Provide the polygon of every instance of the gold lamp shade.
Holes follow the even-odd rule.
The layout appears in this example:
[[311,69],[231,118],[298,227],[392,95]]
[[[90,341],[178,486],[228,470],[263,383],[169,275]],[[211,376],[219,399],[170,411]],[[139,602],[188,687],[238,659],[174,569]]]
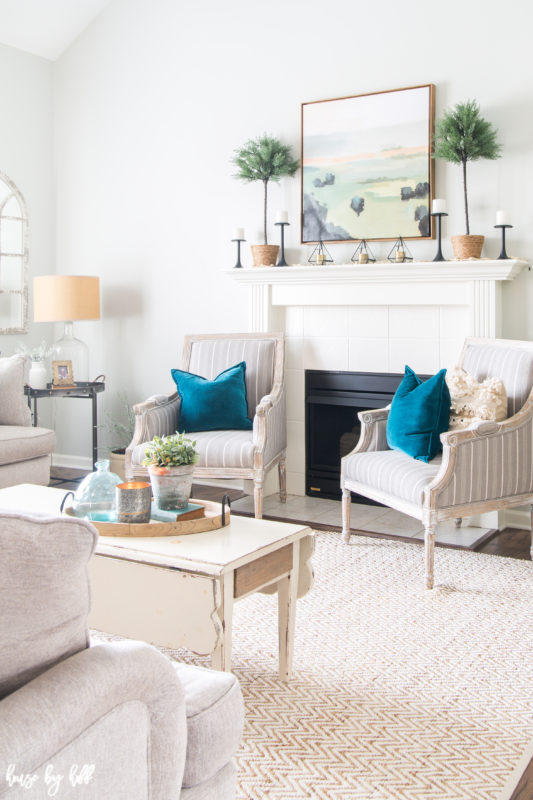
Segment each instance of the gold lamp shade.
[[34,322],[72,321],[77,320],[95,320],[100,319],[99,277],[91,276],[52,275],[34,277]]

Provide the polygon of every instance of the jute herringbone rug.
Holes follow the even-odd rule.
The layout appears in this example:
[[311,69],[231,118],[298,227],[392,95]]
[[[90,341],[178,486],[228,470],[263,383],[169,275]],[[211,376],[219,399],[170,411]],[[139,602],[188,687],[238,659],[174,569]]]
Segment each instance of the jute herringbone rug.
[[[509,797],[533,750],[527,752],[533,733],[533,563],[440,548],[436,552],[436,589],[428,592],[423,585],[423,550],[417,545],[354,536],[347,547],[338,533],[318,533],[314,560],[316,579],[312,591],[297,603],[295,678],[287,686],[277,676],[277,630],[276,597],[255,595],[235,605],[233,633],[233,665],[242,687],[246,705],[245,735],[238,756],[240,800],[294,800],[304,798],[339,800],[501,800]],[[207,660],[176,650],[176,658],[208,666]]]

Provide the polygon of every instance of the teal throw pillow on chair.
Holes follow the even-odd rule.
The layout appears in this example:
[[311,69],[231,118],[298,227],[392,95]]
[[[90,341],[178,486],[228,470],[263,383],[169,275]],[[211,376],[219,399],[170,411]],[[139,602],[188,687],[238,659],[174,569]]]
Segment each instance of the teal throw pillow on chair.
[[445,378],[446,370],[441,370],[423,383],[410,367],[406,365],[404,377],[393,398],[387,422],[387,441],[390,448],[404,452],[416,459],[427,463],[436,456],[441,449],[440,434],[448,430],[451,401]]
[[181,403],[178,427],[180,432],[236,429],[241,430],[252,430],[253,424],[248,415],[245,376],[246,362],[242,362],[221,372],[213,381],[195,374],[176,369],[170,371],[176,384]]

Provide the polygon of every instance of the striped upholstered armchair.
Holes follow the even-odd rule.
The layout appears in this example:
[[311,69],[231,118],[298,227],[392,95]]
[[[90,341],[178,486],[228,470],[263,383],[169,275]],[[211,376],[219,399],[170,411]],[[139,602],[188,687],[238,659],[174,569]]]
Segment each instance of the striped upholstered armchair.
[[442,433],[443,452],[426,465],[400,452],[388,449],[386,435],[388,408],[359,413],[362,428],[359,443],[341,462],[341,487],[343,494],[343,536],[348,543],[350,535],[351,490],[421,520],[425,528],[425,567],[427,588],[433,588],[434,576],[433,572],[435,529],[440,520],[454,519],[459,527],[462,517],[533,503],[533,342],[468,338],[465,343],[459,364],[479,381],[489,377],[498,377],[504,382],[508,400],[508,418],[501,422],[480,422],[466,429]]
[[[262,518],[264,480],[267,472],[277,464],[279,472],[280,500],[286,502],[286,422],[284,376],[284,334],[246,333],[195,335],[185,337],[182,369],[212,380],[224,370],[242,361],[246,363],[245,375],[249,416],[253,421],[253,430],[228,430],[188,432],[189,437],[196,440],[200,457],[194,471],[195,478],[249,479],[254,481],[254,505],[256,518]],[[146,445],[156,435],[168,435],[180,429],[180,398],[177,392],[169,396],[157,395],[134,407],[135,426],[133,439],[126,451],[126,477],[145,477],[148,471],[141,463],[145,454]]]

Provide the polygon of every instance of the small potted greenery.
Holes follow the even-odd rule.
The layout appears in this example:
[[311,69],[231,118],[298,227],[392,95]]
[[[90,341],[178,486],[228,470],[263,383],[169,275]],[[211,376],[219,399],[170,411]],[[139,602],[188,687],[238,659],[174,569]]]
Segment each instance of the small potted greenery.
[[299,167],[299,161],[292,158],[291,146],[283,145],[278,139],[265,135],[248,141],[240,148],[236,149],[232,163],[239,169],[234,177],[247,182],[262,181],[264,188],[264,208],[263,213],[264,245],[251,245],[254,261],[254,266],[268,266],[276,264],[278,255],[279,245],[268,245],[267,218],[267,208],[268,184],[270,180],[277,182],[283,176],[293,176]]
[[31,364],[28,375],[28,384],[32,389],[43,390],[47,388],[48,376],[48,371],[46,361],[52,351],[52,347],[48,346],[44,339],[38,347],[30,348],[25,344],[20,344],[17,349],[18,352],[31,362]]
[[161,437],[155,436],[153,441],[149,443],[145,451],[145,458],[142,463],[148,468],[155,503],[158,508],[165,510],[182,509],[188,505],[192,487],[194,465],[198,460],[198,454],[195,448],[196,442],[188,438],[182,433],[176,432],[176,434]]
[[131,405],[125,392],[117,392],[117,398],[121,407],[119,413],[120,418],[115,417],[108,411],[105,412],[106,421],[101,427],[110,433],[109,459],[111,472],[115,473],[125,480],[125,453],[127,447],[133,439],[135,420],[135,414],[132,405]]
[[470,235],[467,184],[467,162],[482,159],[494,160],[501,157],[501,146],[497,141],[497,131],[492,124],[481,116],[479,105],[473,100],[458,104],[452,109],[444,113],[442,118],[436,122],[434,140],[434,151],[433,156],[462,166],[466,235],[451,237],[455,257],[459,259],[480,258],[485,236]]

